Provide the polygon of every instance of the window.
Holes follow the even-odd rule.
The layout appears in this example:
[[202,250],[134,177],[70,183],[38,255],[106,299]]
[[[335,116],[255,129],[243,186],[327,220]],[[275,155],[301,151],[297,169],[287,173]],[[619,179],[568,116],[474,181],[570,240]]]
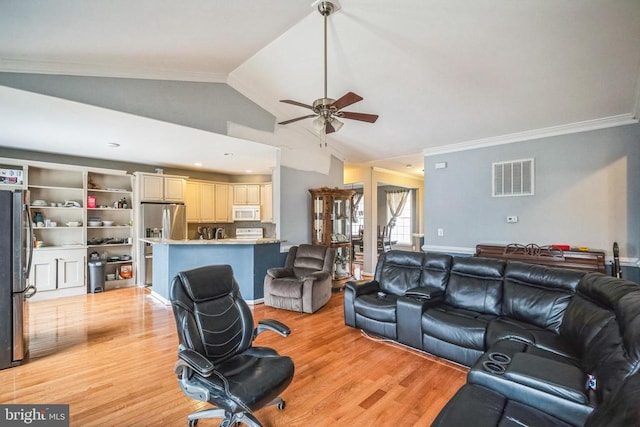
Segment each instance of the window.
[[[407,200],[401,213],[396,219],[395,225],[391,231],[391,240],[401,244],[412,244],[412,210],[413,204],[412,197],[413,191],[410,191],[407,197]],[[391,218],[391,214],[387,206],[387,214],[388,218]]]
[[359,198],[355,198],[357,195],[353,197],[357,202],[353,209],[353,220],[351,224],[351,236],[358,236],[360,232],[364,226],[364,199],[361,195]]

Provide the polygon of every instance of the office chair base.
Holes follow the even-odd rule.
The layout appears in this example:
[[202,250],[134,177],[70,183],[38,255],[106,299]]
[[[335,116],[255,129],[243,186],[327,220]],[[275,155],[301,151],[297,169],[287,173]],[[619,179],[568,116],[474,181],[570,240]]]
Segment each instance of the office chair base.
[[[246,412],[242,412],[234,414],[228,414],[224,409],[218,408],[212,408],[193,413],[188,415],[188,427],[195,427],[200,419],[211,418],[224,418],[219,427],[235,427],[242,423],[250,427],[262,427],[262,424],[250,413]],[[287,404],[281,397],[277,397],[266,405],[264,407],[275,405],[279,410],[283,410]]]

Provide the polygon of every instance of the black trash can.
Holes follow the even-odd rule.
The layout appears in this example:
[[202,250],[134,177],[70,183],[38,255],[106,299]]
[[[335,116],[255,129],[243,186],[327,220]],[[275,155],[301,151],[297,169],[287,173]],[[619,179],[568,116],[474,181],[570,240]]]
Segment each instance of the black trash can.
[[88,262],[88,292],[93,293],[103,292],[105,288],[105,268],[106,262],[101,260],[93,260]]

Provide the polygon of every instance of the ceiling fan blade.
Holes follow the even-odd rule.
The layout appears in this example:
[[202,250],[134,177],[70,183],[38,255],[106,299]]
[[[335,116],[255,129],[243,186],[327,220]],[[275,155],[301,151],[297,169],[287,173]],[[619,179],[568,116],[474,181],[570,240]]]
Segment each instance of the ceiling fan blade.
[[310,115],[308,115],[292,119],[280,122],[277,123],[280,125],[284,125],[301,120],[309,118],[316,117],[315,113]]
[[325,124],[325,134],[327,134],[335,132],[335,129],[332,124],[328,121],[326,121]]
[[362,97],[352,92],[348,92],[348,93],[344,95],[333,103],[332,106],[339,110],[345,107],[353,104],[362,100]]
[[280,102],[286,103],[298,106],[309,109],[313,110],[313,107],[309,105],[299,102],[291,100],[280,100]]
[[361,113],[352,112],[348,112],[342,111],[344,112],[340,112],[340,117],[343,118],[362,121],[371,123],[375,123],[378,118],[378,115]]

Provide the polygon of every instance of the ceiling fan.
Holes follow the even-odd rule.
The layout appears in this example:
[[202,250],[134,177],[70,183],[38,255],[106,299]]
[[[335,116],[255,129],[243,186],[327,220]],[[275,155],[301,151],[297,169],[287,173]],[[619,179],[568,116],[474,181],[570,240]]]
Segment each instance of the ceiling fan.
[[363,121],[373,123],[378,119],[378,115],[344,111],[341,109],[358,102],[364,99],[362,97],[352,92],[348,92],[337,100],[327,97],[327,17],[340,8],[336,1],[316,1],[318,10],[323,17],[324,21],[324,97],[317,99],[310,105],[291,100],[279,100],[281,102],[306,108],[312,110],[314,114],[311,114],[280,122],[277,124],[284,125],[301,120],[315,117],[313,124],[315,129],[326,134],[332,133],[338,131],[343,125],[339,118]]

